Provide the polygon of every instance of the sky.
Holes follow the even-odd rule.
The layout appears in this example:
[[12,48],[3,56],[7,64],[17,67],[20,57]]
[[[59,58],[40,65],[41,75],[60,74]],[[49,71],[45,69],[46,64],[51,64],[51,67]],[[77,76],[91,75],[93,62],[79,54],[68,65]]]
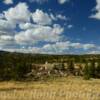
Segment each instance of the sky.
[[36,53],[55,54],[100,54],[100,0],[0,0],[0,50],[15,52],[32,53]]

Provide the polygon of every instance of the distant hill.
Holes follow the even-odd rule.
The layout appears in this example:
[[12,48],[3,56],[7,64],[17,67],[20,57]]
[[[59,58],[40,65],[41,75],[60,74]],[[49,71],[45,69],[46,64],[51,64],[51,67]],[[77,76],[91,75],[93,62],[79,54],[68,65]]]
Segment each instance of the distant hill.
[[100,59],[100,54],[96,55],[97,54],[93,54],[79,55],[57,55],[43,54],[36,54],[26,53],[22,53],[12,52],[0,51],[0,62],[3,61],[5,61],[5,63],[10,62],[14,61],[13,60],[17,62],[19,61],[22,62],[20,61],[24,62],[25,61],[31,63],[45,63],[47,61],[52,63],[53,62],[65,62],[71,60],[73,60],[75,62],[83,62],[87,60],[92,60],[93,59],[99,61]]

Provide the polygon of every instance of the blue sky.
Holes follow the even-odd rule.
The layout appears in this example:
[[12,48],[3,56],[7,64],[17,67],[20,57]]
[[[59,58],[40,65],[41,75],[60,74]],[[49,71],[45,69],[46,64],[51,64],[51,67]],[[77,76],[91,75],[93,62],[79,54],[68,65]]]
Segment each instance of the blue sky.
[[91,54],[100,53],[100,4],[100,0],[0,0],[0,50],[13,51],[19,52],[34,53],[40,53],[59,54]]

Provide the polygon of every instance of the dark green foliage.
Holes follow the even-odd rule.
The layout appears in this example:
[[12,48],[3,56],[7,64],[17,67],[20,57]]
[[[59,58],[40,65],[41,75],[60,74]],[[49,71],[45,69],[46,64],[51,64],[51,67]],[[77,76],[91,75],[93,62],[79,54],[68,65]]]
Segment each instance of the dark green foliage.
[[13,72],[13,77],[12,75],[13,79],[18,80],[25,79],[25,75],[30,72],[31,72],[31,65],[26,63],[17,63],[15,67],[14,65]]
[[95,74],[96,72],[96,78],[100,78],[100,63],[99,63],[95,70],[96,70]]
[[96,76],[96,72],[95,61],[91,61],[90,65],[86,64],[84,71],[84,78],[86,79],[95,78]]
[[95,76],[96,67],[95,69],[95,63],[96,62],[92,61],[90,66],[89,67],[89,74],[91,78],[95,78],[96,74]]
[[70,73],[74,74],[74,63],[71,59],[71,61],[69,61],[68,65],[68,69]]
[[60,63],[59,65],[59,63],[52,68],[55,70],[59,70],[64,71],[65,70],[64,66],[65,67],[63,63]]
[[[21,80],[26,79],[26,75],[32,71],[32,69],[34,69],[35,71],[34,71],[34,75],[32,75],[36,78],[34,79],[42,78],[40,76],[36,76],[36,75],[39,71],[38,69],[40,68],[36,68],[37,69],[36,71],[35,69],[32,65],[33,64],[44,64],[46,61],[50,63],[58,63],[58,65],[54,66],[52,70],[52,73],[56,71],[57,69],[57,74],[61,73],[62,72],[67,73],[67,72],[74,75],[75,70],[74,65],[74,63],[86,63],[91,62],[91,66],[87,66],[89,65],[87,63],[86,66],[84,70],[84,77],[85,79],[94,78],[100,78],[100,63],[95,69],[95,62],[100,62],[100,55],[54,55],[38,54],[29,54],[17,53],[3,52],[4,51],[0,52],[0,80]],[[48,76],[45,71],[46,70],[42,71],[44,70],[40,71],[44,76]],[[68,69],[65,69],[64,63],[68,63]],[[92,57],[92,61],[91,59]]]
[[89,67],[87,63],[84,69],[84,76],[83,74],[84,79],[89,80],[91,78],[89,72]]

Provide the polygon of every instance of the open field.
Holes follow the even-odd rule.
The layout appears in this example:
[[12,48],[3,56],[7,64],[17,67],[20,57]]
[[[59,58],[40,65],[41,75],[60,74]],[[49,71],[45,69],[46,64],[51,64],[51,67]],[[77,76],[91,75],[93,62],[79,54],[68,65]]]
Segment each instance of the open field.
[[0,82],[0,100],[100,100],[100,80],[96,79],[86,80],[81,79],[83,78],[77,77],[70,77],[68,78],[63,78],[52,80],[52,79],[45,82],[41,81],[37,82],[12,82],[14,81],[6,82]]

